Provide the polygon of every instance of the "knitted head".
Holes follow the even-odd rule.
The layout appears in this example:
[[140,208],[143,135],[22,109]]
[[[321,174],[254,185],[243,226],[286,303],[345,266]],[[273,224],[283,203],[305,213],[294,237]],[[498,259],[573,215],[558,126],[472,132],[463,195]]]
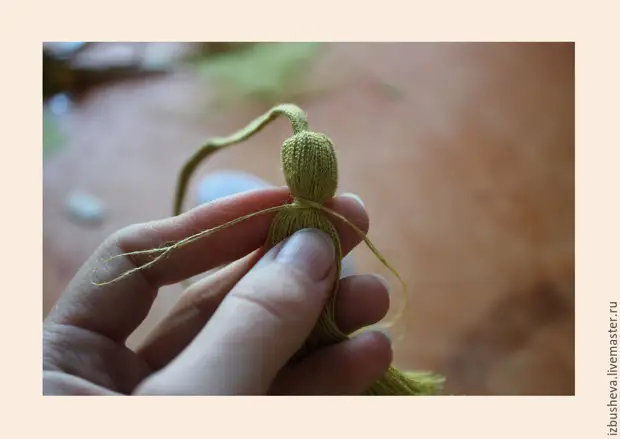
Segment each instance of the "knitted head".
[[281,153],[281,161],[286,182],[293,196],[321,204],[335,196],[338,184],[338,169],[336,157],[332,142],[326,135],[309,131],[300,131],[283,142]]

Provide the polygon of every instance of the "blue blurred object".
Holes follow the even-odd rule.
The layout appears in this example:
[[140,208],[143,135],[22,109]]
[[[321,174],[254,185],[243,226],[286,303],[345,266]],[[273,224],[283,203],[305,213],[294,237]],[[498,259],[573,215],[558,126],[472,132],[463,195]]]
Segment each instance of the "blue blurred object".
[[269,187],[270,185],[261,179],[251,174],[237,171],[219,171],[208,176],[203,179],[198,186],[197,203],[199,205],[204,204],[223,197],[252,190]]
[[78,41],[74,42],[59,42],[49,43],[49,44],[57,55],[65,56],[69,56],[84,46],[88,42],[81,42]]
[[60,116],[68,112],[71,106],[71,100],[67,93],[60,93],[50,98],[48,102],[48,106],[50,113],[56,116]]

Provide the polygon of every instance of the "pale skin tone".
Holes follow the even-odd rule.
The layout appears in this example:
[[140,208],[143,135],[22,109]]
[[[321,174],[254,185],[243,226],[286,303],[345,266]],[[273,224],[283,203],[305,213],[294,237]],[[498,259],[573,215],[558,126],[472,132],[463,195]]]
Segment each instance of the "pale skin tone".
[[[288,362],[311,332],[332,289],[336,273],[333,246],[328,237],[317,231],[302,231],[267,252],[262,249],[273,214],[260,215],[179,249],[152,267],[117,282],[102,286],[92,285],[92,271],[98,267],[97,278],[112,279],[142,263],[145,259],[122,257],[102,266],[101,261],[113,255],[161,246],[250,213],[281,204],[291,196],[286,188],[271,188],[249,192],[214,201],[176,217],[128,227],[108,238],[78,272],[44,322],[43,341],[43,378],[45,394],[87,395],[278,394],[359,394],[384,375],[393,359],[389,338],[379,332],[365,332],[345,342],[317,351],[294,365]],[[347,334],[377,322],[385,316],[390,305],[385,281],[374,275],[354,275],[341,280],[336,309],[337,323]],[[126,340],[147,316],[159,288],[227,264],[224,268],[215,271],[187,289],[172,310],[135,351],[126,347]],[[339,196],[325,204],[364,231],[368,230],[368,217],[364,209],[353,197]],[[335,219],[345,255],[360,243],[360,237],[347,225]]]

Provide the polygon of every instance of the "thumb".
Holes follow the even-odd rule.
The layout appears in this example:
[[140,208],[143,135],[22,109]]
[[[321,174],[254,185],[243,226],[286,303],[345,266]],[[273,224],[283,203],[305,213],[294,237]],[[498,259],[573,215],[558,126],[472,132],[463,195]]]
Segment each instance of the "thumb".
[[298,350],[311,333],[332,290],[336,275],[335,252],[331,239],[325,233],[312,229],[306,229],[296,233],[287,240],[271,249],[229,293],[211,319],[189,346],[166,367],[146,380],[139,388],[139,392],[162,394],[263,394],[267,392],[277,373]]

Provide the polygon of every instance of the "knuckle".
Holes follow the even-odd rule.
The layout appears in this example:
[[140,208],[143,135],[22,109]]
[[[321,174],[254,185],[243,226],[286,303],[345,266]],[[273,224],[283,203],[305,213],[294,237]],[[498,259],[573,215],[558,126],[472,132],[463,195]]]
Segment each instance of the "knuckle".
[[279,264],[272,264],[242,280],[231,292],[231,297],[251,303],[267,312],[280,321],[289,321],[299,314],[311,311],[315,308],[320,310],[320,295],[316,293],[317,286],[305,273],[292,267]]

